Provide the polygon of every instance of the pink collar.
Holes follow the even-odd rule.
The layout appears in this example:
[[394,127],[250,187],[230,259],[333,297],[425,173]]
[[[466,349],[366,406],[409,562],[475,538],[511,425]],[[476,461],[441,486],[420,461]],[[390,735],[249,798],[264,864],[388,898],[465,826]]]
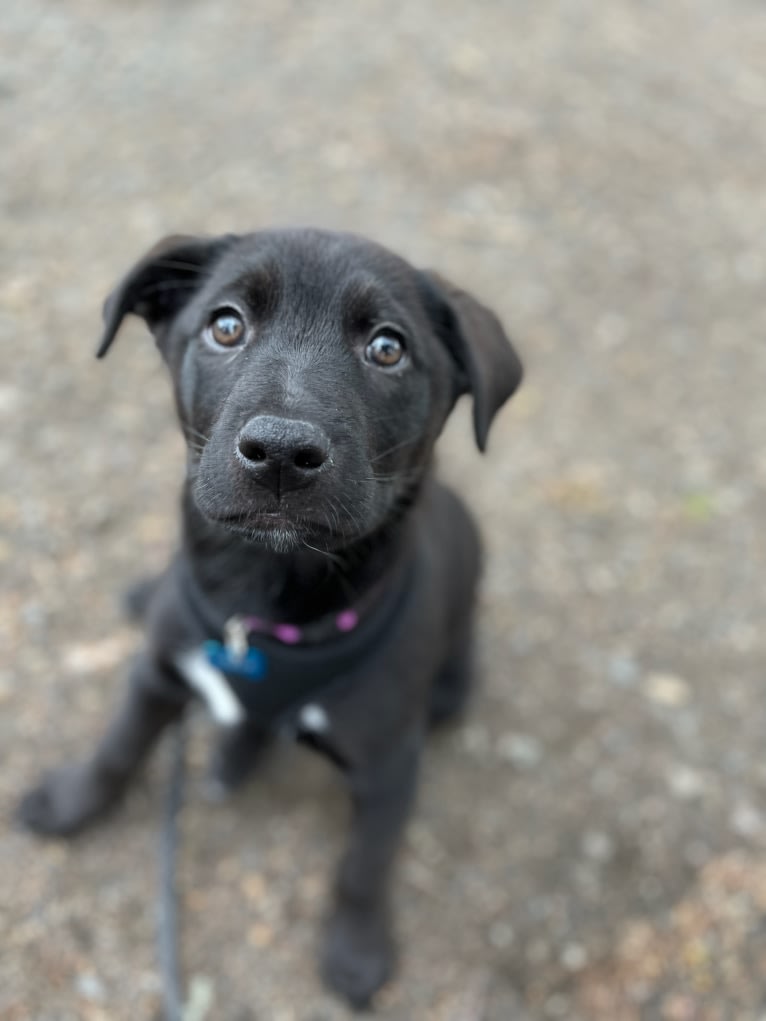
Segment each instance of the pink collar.
[[325,615],[302,625],[283,622],[272,622],[253,615],[235,615],[229,618],[224,626],[224,643],[233,655],[244,655],[250,645],[250,636],[257,635],[273,639],[286,646],[317,644],[353,632],[379,599],[383,585],[374,585],[357,605],[334,613]]
[[234,649],[246,648],[250,634],[264,635],[275,639],[281,643],[290,646],[315,642],[324,640],[353,631],[359,625],[360,615],[358,609],[348,608],[335,614],[322,617],[304,626],[280,622],[270,622],[255,616],[237,615],[229,618],[225,626],[225,640],[227,647]]

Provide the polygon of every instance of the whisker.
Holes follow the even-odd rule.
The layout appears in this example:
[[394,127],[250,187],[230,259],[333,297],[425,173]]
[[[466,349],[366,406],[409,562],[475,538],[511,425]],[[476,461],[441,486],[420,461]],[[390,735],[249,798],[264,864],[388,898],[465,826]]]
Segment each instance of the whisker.
[[314,552],[318,553],[328,559],[332,563],[342,564],[343,562],[341,557],[329,551],[323,550],[311,545],[306,539],[301,539],[302,543],[305,547]]
[[182,428],[185,434],[189,439],[189,433],[201,439],[205,443],[209,442],[209,437],[203,434],[203,433],[189,425],[186,425]]
[[363,477],[360,481],[368,481],[382,483],[386,483],[394,481],[405,482],[412,481],[421,477],[423,473],[422,469],[415,468],[409,471],[375,474]]
[[417,442],[421,438],[421,434],[418,433],[388,448],[369,460],[373,463],[398,450]]

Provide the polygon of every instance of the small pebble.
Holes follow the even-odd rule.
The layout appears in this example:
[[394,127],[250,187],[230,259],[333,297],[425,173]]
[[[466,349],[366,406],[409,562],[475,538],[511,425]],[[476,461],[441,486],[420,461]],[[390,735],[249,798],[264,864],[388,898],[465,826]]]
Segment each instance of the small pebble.
[[249,928],[247,934],[247,940],[250,945],[258,949],[264,948],[268,946],[273,942],[274,936],[274,931],[272,927],[264,923],[256,923]]
[[675,707],[687,704],[691,696],[691,689],[688,683],[682,678],[675,674],[659,673],[651,673],[645,678],[643,687],[646,695],[653,701],[658,704],[670,707]]
[[184,1021],[205,1021],[214,1002],[215,996],[215,987],[211,979],[201,974],[196,974],[191,976],[186,1004],[183,1011]]
[[685,765],[679,765],[672,768],[668,776],[668,783],[673,795],[682,800],[696,800],[704,794],[707,786],[704,776],[699,772]]
[[583,836],[581,846],[585,855],[592,860],[601,863],[607,862],[614,857],[615,849],[614,841],[608,834],[602,831],[591,830],[586,832]]
[[543,747],[537,739],[528,735],[516,733],[510,733],[499,737],[496,746],[496,754],[503,760],[509,762],[519,769],[530,769],[536,767],[541,762],[543,755]]
[[608,675],[611,682],[617,686],[626,688],[631,687],[635,684],[639,674],[639,668],[635,659],[627,655],[615,655],[610,660],[608,666]]
[[4,383],[0,385],[0,414],[6,415],[10,416],[15,413],[22,402],[22,392],[20,388],[17,388],[9,384]]
[[119,665],[125,660],[135,643],[135,637],[126,632],[112,635],[90,643],[72,643],[63,648],[61,654],[62,667],[67,673],[88,674],[111,669]]
[[766,819],[762,813],[751,804],[746,802],[741,802],[735,808],[730,817],[730,827],[735,834],[747,838],[753,838],[763,835],[766,830]]
[[262,899],[266,891],[266,882],[264,877],[258,873],[251,873],[243,877],[240,884],[242,891],[249,902],[256,902]]
[[511,946],[515,938],[515,934],[514,930],[510,924],[502,920],[498,920],[491,925],[488,932],[489,943],[498,950],[506,950]]
[[574,972],[582,970],[588,962],[587,952],[584,946],[579,943],[573,942],[567,944],[562,951],[560,959],[563,966],[567,971]]
[[100,1002],[104,1001],[106,997],[106,991],[103,983],[99,977],[95,974],[90,972],[86,972],[78,975],[75,981],[76,988],[79,995],[88,1001]]
[[699,1002],[684,994],[676,994],[674,993],[665,998],[662,1004],[662,1015],[663,1021],[692,1021],[699,1016],[698,1010]]

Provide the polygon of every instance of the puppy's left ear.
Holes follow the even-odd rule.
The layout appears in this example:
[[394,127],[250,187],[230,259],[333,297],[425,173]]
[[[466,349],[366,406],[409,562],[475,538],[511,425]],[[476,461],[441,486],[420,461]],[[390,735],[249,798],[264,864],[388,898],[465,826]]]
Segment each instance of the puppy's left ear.
[[423,270],[420,274],[422,292],[429,315],[439,336],[450,352],[456,364],[458,395],[469,392],[473,395],[473,419],[476,442],[482,452],[486,449],[487,437],[492,420],[499,409],[512,395],[521,383],[523,372],[521,361],[497,317],[476,299],[435,272]]
[[143,318],[155,336],[192,296],[204,277],[205,272],[230,244],[236,239],[234,235],[213,238],[179,235],[172,235],[161,240],[144,255],[118,284],[106,300],[103,311],[104,329],[96,355],[101,359],[107,352],[116,335],[125,316],[133,313]]

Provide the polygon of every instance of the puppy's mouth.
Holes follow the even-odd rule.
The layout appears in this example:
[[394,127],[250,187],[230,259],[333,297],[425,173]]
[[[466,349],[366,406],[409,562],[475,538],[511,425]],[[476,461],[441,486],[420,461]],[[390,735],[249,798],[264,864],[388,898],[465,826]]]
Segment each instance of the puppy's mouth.
[[326,527],[316,522],[278,511],[245,511],[238,513],[228,513],[220,515],[207,513],[204,515],[212,522],[233,531],[240,531],[244,533],[255,531],[278,531],[283,530],[294,531],[298,533],[322,531],[330,531]]
[[353,500],[341,485],[334,486],[331,491],[316,492],[320,487],[307,487],[286,493],[281,498],[243,485],[241,479],[220,478],[197,470],[188,474],[189,494],[198,511],[213,526],[250,542],[255,542],[278,551],[297,550],[310,546],[324,552],[336,552],[356,542],[376,527],[383,494],[379,486],[371,492],[354,493]]
[[248,510],[235,513],[211,513],[201,507],[202,513],[213,524],[250,542],[257,542],[279,552],[289,552],[309,546],[328,551],[347,540],[326,523],[279,511],[266,511]]

